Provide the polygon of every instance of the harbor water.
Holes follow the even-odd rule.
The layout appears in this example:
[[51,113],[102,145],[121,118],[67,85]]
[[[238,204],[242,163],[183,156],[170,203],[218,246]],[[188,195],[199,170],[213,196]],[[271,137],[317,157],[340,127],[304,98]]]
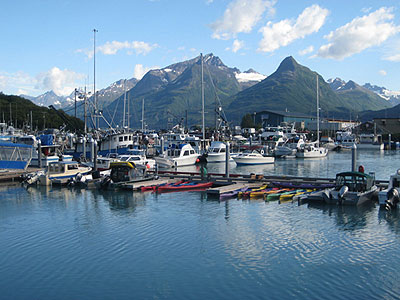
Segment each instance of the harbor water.
[[[346,207],[285,202],[284,203],[233,199],[221,202],[208,197],[205,192],[190,192],[155,194],[124,191],[116,192],[48,187],[25,187],[15,184],[0,186],[0,283],[1,299],[395,299],[400,297],[400,213],[396,211],[386,213],[375,204],[359,207]],[[281,159],[273,165],[231,168],[232,173],[247,173],[321,177],[334,177],[336,173],[351,169],[351,153],[330,153],[327,158],[317,160]],[[367,172],[375,172],[377,179],[386,180],[399,168],[400,153],[395,151],[358,153],[359,164],[363,164]],[[223,172],[224,164],[208,166],[208,172]],[[181,170],[195,170],[195,166]]]

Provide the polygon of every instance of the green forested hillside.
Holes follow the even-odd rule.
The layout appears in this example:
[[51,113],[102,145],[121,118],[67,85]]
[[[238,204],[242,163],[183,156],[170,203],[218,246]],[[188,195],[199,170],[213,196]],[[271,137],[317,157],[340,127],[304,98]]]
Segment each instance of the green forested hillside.
[[67,129],[74,130],[74,128],[83,129],[83,121],[68,115],[62,111],[59,111],[69,122],[64,121],[56,112],[48,108],[39,106],[36,105],[29,100],[19,97],[20,96],[6,95],[0,92],[0,120],[13,125],[15,127],[21,128],[23,126],[28,126],[30,123],[30,113],[32,111],[33,129],[41,130],[45,128],[59,128],[65,124],[67,125]]

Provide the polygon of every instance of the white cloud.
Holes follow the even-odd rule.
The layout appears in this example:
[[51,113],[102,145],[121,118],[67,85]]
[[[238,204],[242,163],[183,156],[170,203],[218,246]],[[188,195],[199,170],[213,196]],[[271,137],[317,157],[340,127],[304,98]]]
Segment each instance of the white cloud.
[[[130,55],[134,53],[146,55],[147,54],[154,49],[158,47],[158,44],[151,44],[141,41],[134,41],[130,42],[126,41],[122,42],[116,41],[108,42],[104,44],[96,47],[96,53],[99,52],[103,53],[105,55],[115,55],[119,51],[125,49],[127,50],[127,54]],[[86,55],[90,60],[93,56],[93,49],[78,49],[74,52],[78,53],[82,53]]]
[[142,41],[137,41],[127,42],[129,41],[121,42],[117,41],[113,41],[111,42],[107,42],[103,45],[100,46],[96,49],[106,55],[112,55],[116,54],[119,50],[125,49],[132,50],[137,54],[141,54],[145,55],[149,53],[151,51],[159,45],[155,44],[152,45]]
[[85,77],[85,75],[74,72],[67,69],[62,70],[54,66],[53,68],[36,76],[36,84],[35,88],[40,89],[48,90],[52,90],[58,95],[63,95],[65,96],[71,94],[74,89],[78,86],[80,81],[82,81]]
[[210,25],[213,31],[212,37],[218,39],[229,39],[236,36],[239,33],[247,33],[251,32],[254,26],[260,21],[263,14],[267,9],[269,14],[274,14],[275,10],[274,11],[275,0],[237,0],[230,3],[226,9],[222,17]]
[[213,0],[206,0],[206,4],[209,5],[213,3]]
[[296,20],[285,19],[277,23],[268,22],[266,25],[259,30],[263,35],[263,38],[260,42],[258,50],[264,52],[273,52],[281,47],[286,46],[296,40],[318,31],[324,24],[329,11],[317,5],[313,5],[308,7],[298,16]]
[[303,55],[302,56],[313,52],[314,51],[314,47],[312,46],[310,46],[304,49],[299,51],[299,55]]
[[150,67],[146,67],[141,64],[136,64],[134,68],[134,72],[133,77],[139,80],[149,71],[153,69],[158,69],[160,68],[156,66]]
[[19,72],[12,73],[4,72],[0,72],[0,91],[4,91],[5,93],[14,94],[20,94],[17,90],[31,91],[31,93],[35,93],[34,85],[38,82],[35,78],[24,72],[18,71]]
[[226,47],[228,48],[224,49],[228,51],[233,50],[231,51],[235,53],[244,47],[244,42],[239,40],[235,39],[233,43],[232,47]]
[[362,51],[368,48],[379,45],[400,31],[400,27],[395,25],[392,21],[394,18],[391,8],[383,7],[363,17],[357,17],[350,22],[325,36],[329,43],[321,46],[318,52],[318,56],[326,58],[330,58],[340,60]]
[[387,56],[383,59],[390,61],[396,62],[400,62],[400,54],[395,54],[393,55]]
[[379,70],[379,72],[378,73],[383,76],[386,76],[387,74],[388,73],[384,70]]

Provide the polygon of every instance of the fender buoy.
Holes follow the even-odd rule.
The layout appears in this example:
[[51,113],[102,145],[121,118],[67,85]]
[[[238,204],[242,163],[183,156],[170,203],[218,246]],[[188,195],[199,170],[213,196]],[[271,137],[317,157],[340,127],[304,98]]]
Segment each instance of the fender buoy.
[[364,171],[365,171],[363,166],[361,165],[360,165],[358,170],[360,173],[364,173]]
[[264,150],[262,148],[260,152],[263,156],[264,153]]

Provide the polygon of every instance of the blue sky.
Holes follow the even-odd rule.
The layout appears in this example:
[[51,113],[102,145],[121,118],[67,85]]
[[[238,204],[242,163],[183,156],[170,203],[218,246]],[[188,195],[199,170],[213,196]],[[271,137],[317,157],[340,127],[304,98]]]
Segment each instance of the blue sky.
[[270,75],[284,58],[291,55],[300,63],[321,74],[325,79],[339,77],[345,80],[353,80],[360,84],[368,82],[393,90],[400,91],[400,9],[398,1],[364,0],[345,1],[249,0],[234,1],[216,0],[180,1],[168,0],[102,1],[17,0],[2,2],[2,16],[0,58],[0,90],[7,94],[27,94],[35,96],[52,89],[59,95],[69,94],[76,87],[93,86],[93,28],[97,28],[96,41],[96,88],[103,88],[122,78],[140,77],[150,68],[161,68],[173,63],[211,52],[220,57],[227,66],[240,68],[241,72],[251,68],[265,75]]

